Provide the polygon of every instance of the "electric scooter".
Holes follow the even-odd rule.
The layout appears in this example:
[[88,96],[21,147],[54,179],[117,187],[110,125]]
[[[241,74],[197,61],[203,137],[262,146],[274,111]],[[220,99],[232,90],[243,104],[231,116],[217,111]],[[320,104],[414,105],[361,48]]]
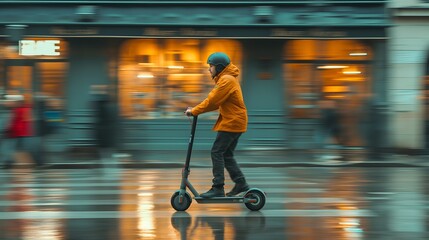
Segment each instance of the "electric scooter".
[[197,190],[194,188],[188,179],[190,172],[190,162],[192,150],[198,117],[193,115],[193,118],[191,132],[188,147],[185,165],[182,171],[182,177],[181,182],[180,189],[173,193],[171,200],[171,204],[173,208],[177,211],[186,211],[190,206],[192,202],[192,197],[186,190],[187,187],[194,196],[193,198],[199,203],[203,204],[214,203],[244,203],[248,209],[253,211],[257,211],[263,208],[265,204],[266,200],[266,194],[258,188],[251,188],[247,191],[243,193],[238,196],[226,197],[221,197],[205,198],[201,197]]

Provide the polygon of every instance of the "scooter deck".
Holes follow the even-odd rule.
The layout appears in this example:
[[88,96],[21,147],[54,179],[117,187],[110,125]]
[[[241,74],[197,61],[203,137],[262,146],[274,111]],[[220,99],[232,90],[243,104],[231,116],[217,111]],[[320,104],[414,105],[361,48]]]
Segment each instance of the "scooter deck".
[[211,198],[195,197],[193,198],[199,203],[245,203],[245,198],[243,197],[235,196],[233,197],[215,197]]

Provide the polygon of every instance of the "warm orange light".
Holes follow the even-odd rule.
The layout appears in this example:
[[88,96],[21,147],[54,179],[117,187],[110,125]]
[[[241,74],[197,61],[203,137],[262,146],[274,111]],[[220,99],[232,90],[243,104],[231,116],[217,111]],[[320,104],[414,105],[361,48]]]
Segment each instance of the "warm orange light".
[[352,52],[354,53],[349,53],[349,56],[366,56],[369,54],[365,52]]
[[323,89],[324,92],[328,93],[345,92],[348,90],[347,86],[325,86]]
[[142,72],[144,73],[139,73],[137,77],[141,79],[150,78],[154,78],[154,75],[148,72]]
[[325,65],[323,66],[319,66],[316,68],[321,69],[341,69],[348,68],[348,66],[340,65]]
[[343,71],[343,74],[350,75],[354,75],[361,74],[361,71]]
[[365,81],[365,79],[361,77],[357,76],[355,77],[351,77],[337,78],[333,80],[340,81],[352,81],[354,82]]
[[168,66],[168,69],[184,69],[184,66]]

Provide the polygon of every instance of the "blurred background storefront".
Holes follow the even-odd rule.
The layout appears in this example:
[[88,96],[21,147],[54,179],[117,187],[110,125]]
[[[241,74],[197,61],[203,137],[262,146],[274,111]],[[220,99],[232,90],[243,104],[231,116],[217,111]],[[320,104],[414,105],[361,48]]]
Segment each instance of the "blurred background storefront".
[[[242,138],[240,149],[309,149],[315,146],[314,134],[319,123],[318,102],[321,98],[337,99],[340,103],[344,139],[343,144],[349,147],[364,147],[386,141],[379,139],[377,143],[370,142],[373,137],[368,132],[387,137],[386,118],[385,112],[388,92],[387,83],[387,28],[389,24],[385,1],[300,1],[270,1],[269,5],[264,1],[248,1],[226,2],[222,5],[206,1],[170,1],[167,8],[163,1],[129,1],[125,3],[106,1],[21,1],[1,1],[0,18],[3,28],[0,32],[1,53],[0,70],[2,91],[18,90],[27,96],[28,101],[33,102],[38,92],[63,99],[66,119],[61,140],[54,140],[66,147],[93,145],[93,111],[91,104],[93,86],[110,85],[112,98],[118,104],[121,121],[119,137],[122,149],[159,149],[163,150],[186,149],[190,121],[182,115],[185,108],[199,103],[213,87],[206,62],[207,55],[215,51],[224,51],[241,70],[240,79],[249,113],[249,130]],[[199,126],[197,149],[210,149],[214,135],[211,128],[217,116],[216,112],[202,115]]]

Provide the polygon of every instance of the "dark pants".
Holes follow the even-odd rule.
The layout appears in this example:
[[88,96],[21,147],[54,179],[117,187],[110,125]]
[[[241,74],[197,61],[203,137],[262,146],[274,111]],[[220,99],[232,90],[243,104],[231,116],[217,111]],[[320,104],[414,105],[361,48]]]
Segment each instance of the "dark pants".
[[225,167],[231,178],[235,182],[242,180],[244,180],[244,176],[237,163],[234,157],[234,151],[237,145],[241,133],[223,132],[218,132],[215,141],[211,150],[211,155],[213,167],[213,187],[220,188],[224,186],[224,179],[225,181],[224,172]]

